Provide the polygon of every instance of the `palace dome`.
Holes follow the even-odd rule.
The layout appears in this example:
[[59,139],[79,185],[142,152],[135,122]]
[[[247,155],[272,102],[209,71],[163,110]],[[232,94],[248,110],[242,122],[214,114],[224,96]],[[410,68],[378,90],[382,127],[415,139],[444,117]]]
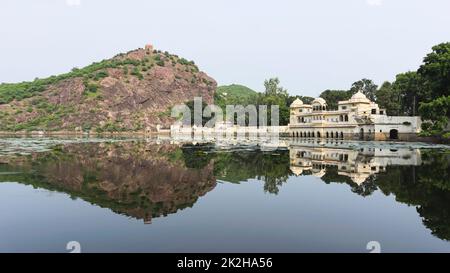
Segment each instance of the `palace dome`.
[[353,95],[350,100],[351,101],[356,101],[360,102],[358,101],[370,102],[370,100],[360,91],[359,91]]
[[358,185],[360,185],[364,183],[370,175],[366,174],[355,174],[350,177],[352,181]]
[[292,172],[293,173],[297,176],[301,175],[303,173],[303,169],[302,167],[292,166],[291,165],[290,169]]
[[319,98],[314,99],[312,103],[315,104],[313,103],[318,103],[322,105],[325,105],[326,103],[326,101],[322,98],[319,97]]
[[298,98],[290,105],[291,108],[298,107],[302,106],[303,105],[303,101]]
[[322,178],[320,177],[322,177],[326,174],[326,170],[324,169],[319,170],[321,171],[315,172],[313,171],[312,175],[316,177]]

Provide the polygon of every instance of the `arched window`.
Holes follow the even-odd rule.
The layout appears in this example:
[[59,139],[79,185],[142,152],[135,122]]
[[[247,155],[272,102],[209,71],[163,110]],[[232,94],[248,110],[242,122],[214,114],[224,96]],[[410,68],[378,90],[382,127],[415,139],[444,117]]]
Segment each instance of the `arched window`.
[[341,139],[344,139],[344,135],[342,131],[340,135]]
[[320,132],[317,132],[317,137],[320,138],[321,138],[321,136]]
[[296,136],[299,137],[299,133],[297,131]]
[[395,140],[398,139],[398,130],[394,129],[390,130],[390,138],[391,140]]
[[336,132],[335,137],[338,138],[339,138],[339,136],[338,132]]
[[329,132],[326,132],[326,138],[329,138]]
[[312,133],[312,137],[314,138],[315,137],[315,133],[313,131]]
[[339,117],[339,121],[343,122],[341,121],[343,121],[343,116],[341,114]]
[[332,131],[331,134],[331,138],[334,138],[334,135]]
[[345,115],[344,119],[347,123],[349,121],[348,116],[349,115]]

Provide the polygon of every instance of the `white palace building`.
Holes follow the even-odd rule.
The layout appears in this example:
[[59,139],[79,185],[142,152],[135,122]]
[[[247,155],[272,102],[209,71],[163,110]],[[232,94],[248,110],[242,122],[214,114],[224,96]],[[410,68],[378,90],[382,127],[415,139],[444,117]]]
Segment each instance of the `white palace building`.
[[319,138],[342,139],[367,140],[414,140],[421,129],[421,117],[392,116],[388,116],[385,109],[380,109],[378,105],[370,100],[362,93],[359,91],[348,100],[338,102],[338,110],[328,110],[326,101],[322,98],[316,98],[311,104],[304,104],[300,99],[296,99],[290,106],[290,123],[288,127],[289,136],[303,138]]

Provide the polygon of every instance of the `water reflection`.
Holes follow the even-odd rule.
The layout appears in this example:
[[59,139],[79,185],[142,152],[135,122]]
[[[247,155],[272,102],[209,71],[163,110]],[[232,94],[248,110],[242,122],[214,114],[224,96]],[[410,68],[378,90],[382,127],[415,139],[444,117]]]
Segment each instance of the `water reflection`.
[[420,149],[399,149],[367,148],[351,149],[337,148],[315,147],[308,147],[296,145],[290,146],[290,168],[293,173],[298,176],[304,173],[322,178],[329,172],[336,173],[340,176],[346,176],[355,184],[360,185],[367,181],[370,177],[381,172],[385,172],[388,166],[417,166],[422,164]]
[[216,185],[216,181],[213,175],[213,162],[209,163],[200,168],[187,168],[184,163],[179,157],[179,147],[168,145],[147,145],[143,143],[93,143],[89,144],[71,144],[54,148],[52,152],[36,153],[23,157],[12,157],[4,160],[0,173],[0,181],[15,181],[25,184],[30,184],[36,187],[69,193],[73,198],[77,197],[102,207],[109,208],[115,212],[143,220],[149,224],[152,218],[167,215],[194,204],[198,198],[213,189]]
[[353,193],[363,196],[368,196],[379,190],[386,195],[394,194],[398,202],[415,206],[425,226],[436,236],[450,241],[450,155],[448,150],[413,149],[401,146],[387,147],[349,143],[284,142],[276,148],[268,149],[263,145],[217,145],[209,143],[161,143],[134,141],[129,142],[68,143],[55,146],[49,151],[33,152],[27,155],[4,155],[0,157],[0,182],[13,181],[55,191],[60,191],[121,214],[151,223],[153,218],[165,216],[194,205],[200,197],[213,190],[218,182],[242,183],[255,178],[264,182],[264,192],[276,195],[291,176],[314,176],[326,183],[347,183]]

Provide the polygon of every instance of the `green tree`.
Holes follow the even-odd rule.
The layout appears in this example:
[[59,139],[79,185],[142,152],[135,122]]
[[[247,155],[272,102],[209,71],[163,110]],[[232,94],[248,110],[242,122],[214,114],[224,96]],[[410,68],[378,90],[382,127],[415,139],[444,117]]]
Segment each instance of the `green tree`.
[[313,97],[305,96],[296,95],[294,96],[289,96],[287,100],[287,104],[289,105],[293,103],[297,98],[301,100],[304,104],[311,104],[314,99]]
[[381,86],[376,92],[377,102],[381,108],[385,108],[388,114],[393,115],[399,115],[399,114],[401,107],[400,99],[400,95],[398,91],[394,89],[392,83],[385,81]]
[[280,86],[279,87],[280,82],[278,78],[274,77],[276,78],[271,78],[267,80],[266,79],[264,83],[265,89],[265,94],[268,95],[275,95],[288,96],[287,90]]
[[279,87],[280,82],[278,78],[272,78],[264,81],[265,90],[263,94],[261,94],[258,100],[258,105],[267,105],[268,119],[268,123],[270,126],[271,106],[275,105],[279,105],[279,125],[288,125],[290,116],[290,111],[288,103],[288,94],[287,90],[280,86]]
[[426,89],[430,96],[430,99],[435,99],[442,96],[450,96],[450,42],[446,42],[437,45],[432,48],[432,52],[430,53],[424,58],[423,63],[419,68],[418,73],[421,77],[422,83],[421,81],[422,88]]
[[417,74],[417,72],[405,72],[397,75],[395,81],[392,86],[395,91],[399,93],[400,97],[401,106],[400,113],[404,115],[416,115],[419,104],[419,102],[427,101],[427,94],[421,87],[421,82],[420,75]]
[[351,96],[350,92],[345,90],[324,90],[320,95],[320,97],[326,100],[327,104],[329,110],[337,110],[338,108],[338,102],[341,101],[348,100]]
[[439,98],[428,103],[421,103],[419,109],[420,114],[424,120],[429,120],[423,124],[423,128],[427,133],[432,134],[440,134],[445,130],[450,119],[450,96],[444,96]]
[[369,79],[363,78],[363,79],[353,83],[351,88],[350,91],[350,95],[352,95],[359,91],[360,91],[367,96],[366,97],[372,101],[376,101],[376,92],[378,88],[378,87],[373,81]]

